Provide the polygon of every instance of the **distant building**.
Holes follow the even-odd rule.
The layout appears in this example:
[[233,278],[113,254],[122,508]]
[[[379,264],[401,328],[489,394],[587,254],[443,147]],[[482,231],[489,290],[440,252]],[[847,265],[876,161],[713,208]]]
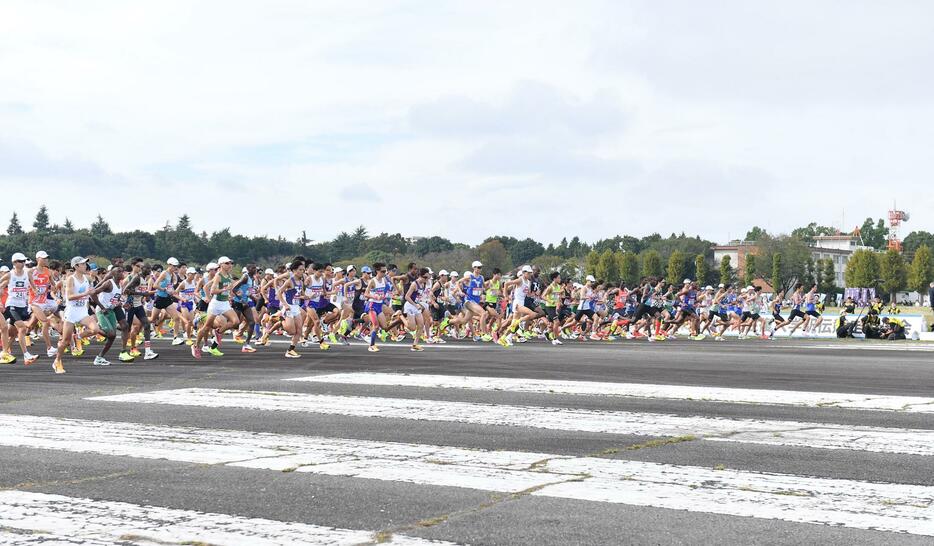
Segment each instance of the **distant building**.
[[[870,247],[864,246],[859,236],[849,235],[828,235],[826,236],[816,236],[811,247],[811,256],[814,261],[829,259],[833,260],[835,276],[834,282],[837,287],[845,287],[845,276],[846,266],[850,257],[856,250],[865,249],[874,250]],[[758,254],[759,249],[756,243],[751,241],[732,241],[728,244],[711,247],[714,254],[714,267],[719,266],[723,256],[729,256],[731,265],[741,279],[745,277],[746,256]]]
[[864,249],[875,250],[870,247],[864,246],[859,236],[851,235],[827,235],[815,237],[811,253],[814,260],[832,259],[834,264],[835,282],[837,287],[845,287],[845,276],[846,266],[850,257],[856,250]]
[[756,255],[759,249],[755,242],[751,241],[732,241],[726,245],[717,245],[712,248],[714,255],[714,267],[719,267],[724,256],[730,256],[730,264],[740,279],[745,277],[746,256],[750,254]]

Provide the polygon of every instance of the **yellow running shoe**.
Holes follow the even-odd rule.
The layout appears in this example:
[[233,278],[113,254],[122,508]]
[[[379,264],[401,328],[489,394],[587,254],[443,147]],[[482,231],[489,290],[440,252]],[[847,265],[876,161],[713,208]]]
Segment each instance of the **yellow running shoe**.
[[72,355],[76,357],[80,357],[84,354],[84,350],[81,344],[80,344],[72,350]]
[[12,364],[16,362],[16,357],[9,353],[4,352],[0,354],[0,364]]
[[371,345],[368,347],[368,351],[371,352],[378,352],[381,350],[375,345]]

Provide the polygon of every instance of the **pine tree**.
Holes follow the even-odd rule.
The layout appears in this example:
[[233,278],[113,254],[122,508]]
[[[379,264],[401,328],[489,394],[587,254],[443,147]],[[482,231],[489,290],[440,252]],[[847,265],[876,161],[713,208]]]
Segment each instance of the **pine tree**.
[[783,290],[782,271],[782,254],[776,252],[772,257],[772,274],[771,283],[776,294],[779,290]]
[[756,275],[757,268],[756,255],[752,254],[748,254],[745,258],[744,279],[744,283],[747,285],[752,285]]
[[835,292],[836,288],[836,274],[833,258],[828,258],[823,260],[822,285],[818,287],[821,292],[827,294]]
[[187,214],[183,214],[179,219],[175,229],[179,232],[188,232],[192,231],[191,223],[190,218]]
[[101,238],[112,235],[111,229],[108,223],[104,220],[100,214],[98,214],[95,222],[91,225],[90,230],[91,234],[96,237]]
[[676,286],[680,286],[685,274],[685,255],[679,251],[673,251],[669,258],[667,270],[667,277],[669,284]]
[[660,254],[654,250],[648,250],[641,255],[642,261],[642,277],[653,277],[657,278],[662,276],[662,260]]
[[585,274],[590,275],[596,276],[600,260],[600,256],[597,252],[591,251],[586,255],[585,260]]
[[619,269],[622,282],[624,282],[626,286],[631,288],[637,285],[640,279],[639,259],[634,253],[628,252],[620,252],[616,254],[619,265]]
[[732,283],[733,275],[731,264],[731,260],[730,256],[726,255],[721,259],[721,261],[719,270],[720,274],[720,283],[728,286]]
[[704,254],[698,254],[695,258],[695,273],[696,279],[699,284],[706,284],[709,274],[706,258],[705,258]]
[[600,254],[600,259],[597,270],[597,278],[613,285],[619,284],[620,278],[620,272],[617,259],[613,251],[608,249]]
[[11,236],[20,235],[24,233],[21,225],[18,219],[18,216],[16,212],[14,212],[11,218],[9,225],[7,229],[7,234]]
[[40,233],[45,233],[49,231],[49,217],[47,207],[44,205],[42,205],[39,210],[34,221],[33,226],[36,231]]
[[59,231],[64,234],[70,234],[74,232],[74,227],[70,219],[66,217],[64,223],[61,227]]

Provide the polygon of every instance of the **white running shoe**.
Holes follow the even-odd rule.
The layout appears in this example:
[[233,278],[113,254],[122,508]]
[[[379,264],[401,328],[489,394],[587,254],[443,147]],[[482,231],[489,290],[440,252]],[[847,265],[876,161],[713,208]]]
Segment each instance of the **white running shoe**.
[[563,343],[558,339],[556,338],[552,340],[552,345],[555,346],[563,345]]
[[177,346],[182,344],[186,341],[183,338],[175,337],[172,342],[171,345],[173,346]]
[[94,367],[95,366],[109,366],[111,363],[101,356],[99,355],[97,356],[96,356],[93,362]]
[[54,347],[47,350],[47,357],[52,358],[56,356],[57,352],[57,349],[58,348]]
[[153,352],[151,348],[147,348],[146,350],[145,348],[144,360],[151,360],[155,359],[159,356],[157,353]]

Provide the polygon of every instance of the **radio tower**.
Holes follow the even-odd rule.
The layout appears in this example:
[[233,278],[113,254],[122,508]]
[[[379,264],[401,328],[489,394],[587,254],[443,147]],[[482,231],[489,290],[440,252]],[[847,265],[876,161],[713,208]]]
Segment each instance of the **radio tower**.
[[893,204],[893,210],[888,211],[889,226],[888,241],[887,248],[891,250],[893,249],[902,252],[902,242],[899,236],[899,228],[902,222],[907,222],[910,217],[909,213],[903,211],[897,210],[894,201]]

